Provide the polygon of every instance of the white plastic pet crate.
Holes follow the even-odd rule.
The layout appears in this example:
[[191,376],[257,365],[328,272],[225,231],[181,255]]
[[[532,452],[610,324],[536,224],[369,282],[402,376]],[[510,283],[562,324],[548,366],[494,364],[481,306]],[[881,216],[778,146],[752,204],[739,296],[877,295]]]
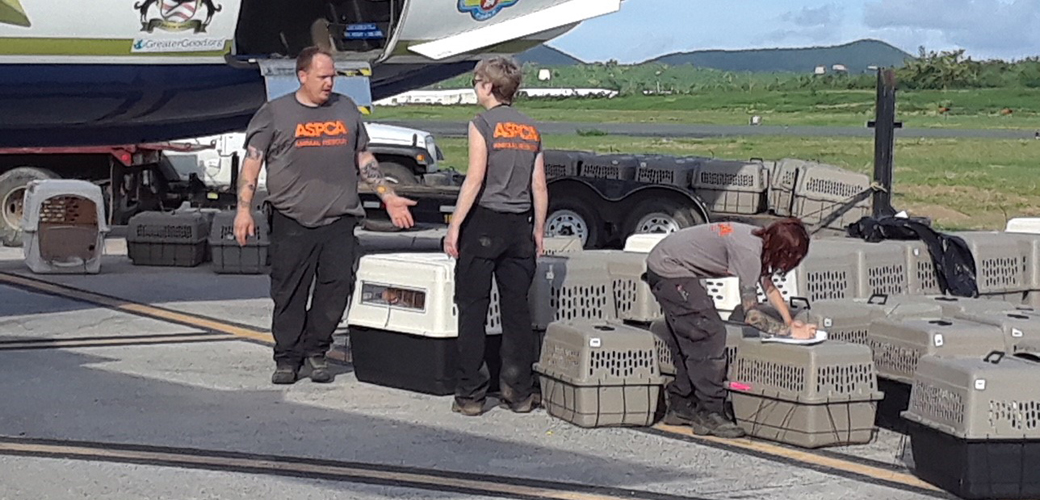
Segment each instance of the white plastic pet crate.
[[574,236],[560,236],[558,237],[547,237],[543,239],[543,248],[546,255],[559,255],[576,253],[584,251],[580,237]]
[[762,161],[737,161],[712,159],[704,161],[700,164],[692,180],[692,186],[698,195],[705,203],[708,209],[713,212],[740,214],[756,214],[761,212],[765,204],[765,196],[768,189],[768,172]]
[[28,184],[25,192],[22,225],[24,231],[23,252],[26,264],[32,272],[44,274],[95,274],[100,272],[105,235],[110,231],[105,219],[104,198],[100,187],[90,182],[79,180],[34,180]]
[[1040,234],[1040,218],[1013,218],[1008,221],[1006,227],[1005,231],[1011,233]]
[[624,252],[648,253],[662,240],[669,235],[666,233],[651,233],[649,234],[634,234],[628,237],[623,248]]
[[[347,315],[347,325],[434,338],[452,338],[458,336],[458,312],[454,302],[455,288],[454,282],[455,260],[442,253],[397,253],[364,256],[360,259],[352,302]],[[486,326],[488,334],[500,334],[502,330],[497,288],[493,280],[491,299]]]

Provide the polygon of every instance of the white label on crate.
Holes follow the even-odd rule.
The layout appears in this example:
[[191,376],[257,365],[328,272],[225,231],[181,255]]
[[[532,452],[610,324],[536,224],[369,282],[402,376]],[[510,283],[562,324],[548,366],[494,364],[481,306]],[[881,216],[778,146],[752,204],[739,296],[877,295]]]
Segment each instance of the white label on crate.
[[916,248],[912,249],[914,257],[915,256],[919,256],[920,254],[920,249]]
[[1013,338],[1019,338],[1023,337],[1023,333],[1021,330],[1013,328],[1011,333]]
[[944,345],[944,341],[943,336],[942,334],[935,334],[934,339],[934,345],[937,347],[941,347]]
[[825,327],[829,328],[833,326],[833,322],[832,318],[824,318],[824,320],[823,322]]
[[594,348],[598,348],[601,347],[601,339],[599,338],[591,338],[589,342],[590,347]]
[[554,265],[550,264],[547,271],[545,276],[547,280],[552,281],[554,280],[554,275],[553,266]]
[[986,380],[984,379],[977,379],[974,384],[976,390],[980,391],[984,391],[986,387]]

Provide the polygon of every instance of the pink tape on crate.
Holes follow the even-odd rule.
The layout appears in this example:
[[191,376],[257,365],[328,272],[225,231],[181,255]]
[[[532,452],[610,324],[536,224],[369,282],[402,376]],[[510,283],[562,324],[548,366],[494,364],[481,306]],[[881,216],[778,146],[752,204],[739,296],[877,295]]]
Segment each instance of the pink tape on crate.
[[743,383],[735,382],[730,382],[729,385],[730,389],[733,390],[745,392],[749,391],[753,388],[751,386]]

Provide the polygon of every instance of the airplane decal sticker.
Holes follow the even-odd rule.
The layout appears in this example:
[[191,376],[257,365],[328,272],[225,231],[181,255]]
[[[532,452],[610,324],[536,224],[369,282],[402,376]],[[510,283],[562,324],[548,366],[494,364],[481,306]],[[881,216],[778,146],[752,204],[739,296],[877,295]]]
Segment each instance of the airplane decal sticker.
[[24,9],[21,5],[19,0],[0,0],[0,23],[14,25],[24,27],[30,27],[31,23]]
[[[166,31],[177,31],[194,30],[194,33],[204,33],[214,14],[222,10],[222,6],[213,4],[213,0],[143,0],[143,2],[135,2],[133,7],[140,12],[142,26],[141,31],[153,32],[156,28]],[[153,5],[158,5],[159,18],[148,19],[148,13]],[[204,20],[197,19],[202,6],[206,6],[206,15]]]
[[458,10],[463,13],[469,13],[476,21],[485,21],[495,16],[503,9],[515,5],[520,0],[458,0]]

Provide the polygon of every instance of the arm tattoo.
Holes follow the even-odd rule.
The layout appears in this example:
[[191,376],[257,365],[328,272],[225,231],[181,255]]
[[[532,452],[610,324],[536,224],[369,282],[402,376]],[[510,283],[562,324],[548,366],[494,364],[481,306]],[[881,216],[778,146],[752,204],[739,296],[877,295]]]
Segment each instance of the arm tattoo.
[[757,291],[755,287],[741,287],[741,293],[742,303],[745,314],[745,323],[753,327],[770,335],[777,336],[790,336],[790,330],[783,321],[779,321],[764,312],[758,308]]
[[360,167],[359,171],[363,180],[373,188],[378,196],[382,199],[389,195],[393,194],[393,191],[379,168],[377,160],[372,159]]
[[251,206],[251,202],[256,190],[256,186],[255,183],[247,181],[243,179],[240,183],[238,202],[238,208],[248,208]]
[[246,159],[257,160],[263,160],[263,153],[258,150],[253,146],[249,146],[246,155]]

